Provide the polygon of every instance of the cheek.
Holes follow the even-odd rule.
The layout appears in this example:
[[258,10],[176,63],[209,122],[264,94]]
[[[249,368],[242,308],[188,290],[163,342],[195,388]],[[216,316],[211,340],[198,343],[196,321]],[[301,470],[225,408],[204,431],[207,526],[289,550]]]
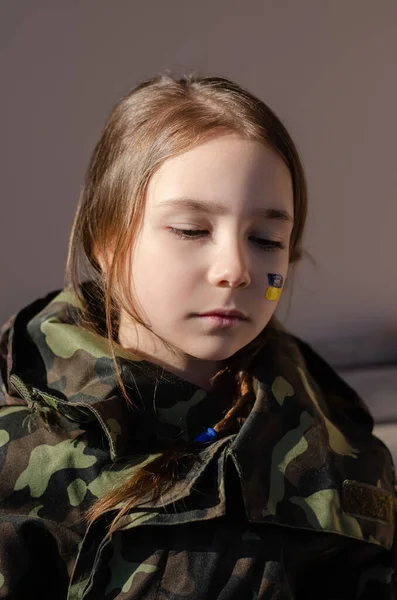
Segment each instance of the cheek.
[[154,305],[159,302],[167,303],[177,307],[179,298],[179,304],[184,294],[188,294],[190,290],[194,288],[194,283],[197,278],[194,267],[190,265],[186,258],[180,255],[176,257],[154,244],[149,244],[147,247],[141,246],[135,255],[132,266],[132,279],[134,288],[139,299],[146,305]]

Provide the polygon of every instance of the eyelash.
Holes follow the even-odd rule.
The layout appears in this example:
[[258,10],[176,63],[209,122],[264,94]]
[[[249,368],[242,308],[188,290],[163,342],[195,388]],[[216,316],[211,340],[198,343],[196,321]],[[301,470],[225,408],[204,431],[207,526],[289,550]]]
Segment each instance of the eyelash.
[[[202,236],[196,235],[199,234],[207,233],[206,230],[189,230],[173,228],[171,226],[170,230],[177,236],[185,240],[190,239],[197,239]],[[276,251],[280,249],[284,249],[285,247],[281,242],[277,242],[260,238],[255,238],[271,245],[267,246],[259,245],[259,249],[264,251],[271,252]],[[197,234],[195,235],[189,235],[191,234]]]

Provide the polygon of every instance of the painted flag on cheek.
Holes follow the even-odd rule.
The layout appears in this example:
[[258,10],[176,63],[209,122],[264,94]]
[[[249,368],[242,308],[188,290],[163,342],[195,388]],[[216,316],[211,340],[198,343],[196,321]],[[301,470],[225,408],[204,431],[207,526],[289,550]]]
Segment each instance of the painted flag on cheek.
[[283,276],[279,274],[275,274],[269,273],[268,276],[268,280],[269,286],[266,293],[266,299],[271,300],[278,300],[281,294],[283,283]]

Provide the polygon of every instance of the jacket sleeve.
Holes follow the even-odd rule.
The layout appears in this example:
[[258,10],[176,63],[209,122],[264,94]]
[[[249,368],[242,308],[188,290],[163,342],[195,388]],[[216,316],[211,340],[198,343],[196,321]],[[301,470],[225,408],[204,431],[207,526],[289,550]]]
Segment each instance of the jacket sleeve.
[[43,600],[66,600],[69,581],[67,565],[63,558],[68,552],[64,531],[58,526],[43,519],[23,516],[15,512],[6,514],[2,511],[0,517],[0,600],[9,600],[31,598],[39,598]]
[[[380,549],[369,551],[368,548],[359,548],[353,553],[351,558],[353,571],[353,575],[355,579],[355,600],[393,600],[397,600],[397,531],[395,527],[393,544],[390,550]],[[394,522],[396,523],[396,510]]]
[[[293,550],[295,573],[294,579],[295,600],[397,600],[396,553],[396,547],[395,543],[390,551],[378,545],[358,540],[348,540],[332,534],[326,534],[328,547],[325,548],[324,538],[320,534],[316,540],[308,532],[306,540],[304,534],[300,531],[296,538]],[[315,552],[317,546],[319,552]]]
[[38,424],[40,420],[25,406],[12,405],[0,407],[0,600],[21,600],[25,598],[35,598],[57,600],[65,599],[75,556],[81,536],[78,531],[70,527],[56,510],[63,500],[63,490],[51,490],[50,486],[44,491],[45,480],[39,478],[45,468],[41,461],[44,454],[38,447],[57,442]]

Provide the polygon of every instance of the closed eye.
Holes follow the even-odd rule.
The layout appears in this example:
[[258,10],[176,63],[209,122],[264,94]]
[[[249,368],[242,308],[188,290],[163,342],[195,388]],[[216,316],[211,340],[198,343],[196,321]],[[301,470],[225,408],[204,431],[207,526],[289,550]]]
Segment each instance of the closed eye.
[[[181,238],[187,240],[194,240],[203,237],[203,234],[209,233],[205,230],[190,230],[173,228],[171,227],[170,229],[172,233]],[[253,238],[260,249],[269,252],[275,251],[285,248],[284,244],[278,241],[274,241],[262,238],[256,237]]]

